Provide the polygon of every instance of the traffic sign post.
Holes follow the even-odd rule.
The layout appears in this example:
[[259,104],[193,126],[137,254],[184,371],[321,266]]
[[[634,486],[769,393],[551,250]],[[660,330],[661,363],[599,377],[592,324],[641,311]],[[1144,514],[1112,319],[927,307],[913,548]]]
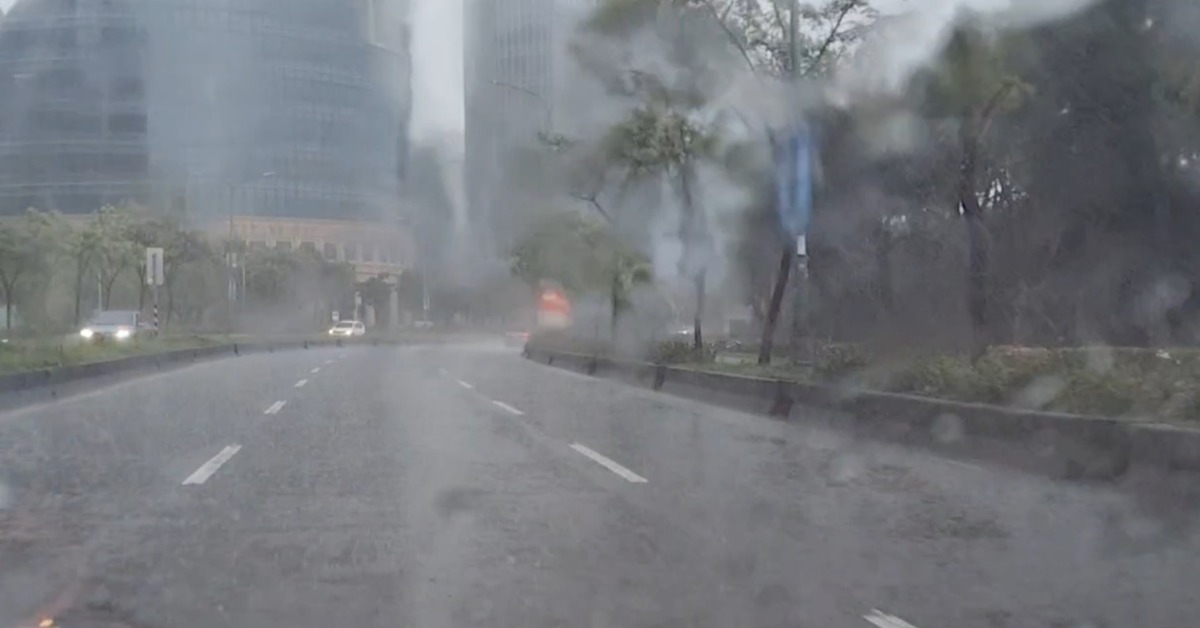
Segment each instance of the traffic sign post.
[[153,321],[155,332],[159,331],[160,327],[159,318],[159,305],[158,288],[164,284],[165,277],[164,270],[164,252],[162,248],[154,247],[147,247],[146,252],[146,277],[147,285],[151,286],[153,303]]
[[807,235],[813,206],[813,175],[816,149],[812,131],[806,122],[801,120],[793,124],[777,145],[776,166],[777,205],[782,229],[796,240],[793,303],[793,325],[791,337],[792,359],[796,362],[812,359],[812,346],[805,347],[805,340],[812,340],[809,319],[809,279]]

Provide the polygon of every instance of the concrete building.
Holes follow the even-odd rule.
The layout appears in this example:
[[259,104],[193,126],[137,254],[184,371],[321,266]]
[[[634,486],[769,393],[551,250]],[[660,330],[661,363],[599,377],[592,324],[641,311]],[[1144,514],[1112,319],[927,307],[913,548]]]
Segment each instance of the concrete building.
[[[330,226],[327,242],[356,229],[332,227],[338,223],[377,224],[377,233],[403,233],[407,218],[400,202],[408,149],[411,65],[406,0],[20,0],[0,23],[0,215],[11,215],[30,207],[76,214],[91,212],[106,204],[138,203],[177,212],[193,224],[245,234],[276,233],[264,243],[297,246],[313,239],[313,224]],[[411,263],[409,243],[379,243],[392,271]],[[335,243],[338,258],[352,261],[346,250],[360,251],[358,239]],[[296,220],[295,230],[279,227]]]
[[[539,131],[556,130],[568,72],[573,70],[568,48],[575,26],[595,0],[464,0],[465,183],[468,216],[478,232],[494,235],[516,207],[506,207],[498,188],[503,184],[503,165],[512,147],[536,145]],[[481,245],[498,246],[494,238],[481,238]]]

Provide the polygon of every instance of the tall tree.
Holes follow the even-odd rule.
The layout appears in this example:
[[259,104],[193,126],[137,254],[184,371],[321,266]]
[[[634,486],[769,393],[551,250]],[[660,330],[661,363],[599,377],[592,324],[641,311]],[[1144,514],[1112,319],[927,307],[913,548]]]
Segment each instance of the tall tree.
[[107,206],[100,210],[94,219],[92,226],[97,232],[98,247],[94,260],[101,286],[102,296],[100,307],[107,310],[110,306],[114,287],[117,281],[124,273],[138,264],[140,252],[131,237],[131,222],[128,210]]
[[96,219],[92,218],[86,223],[78,226],[70,230],[67,243],[68,253],[71,259],[74,273],[73,277],[74,323],[77,327],[82,321],[82,305],[84,286],[87,275],[93,270],[103,245],[102,235],[96,224]]
[[[875,12],[867,0],[833,0],[815,4],[790,0],[689,0],[688,4],[704,7],[726,36],[728,41],[745,62],[748,70],[760,83],[806,80],[829,75],[843,55],[853,50],[860,37],[862,27],[874,18]],[[783,234],[780,220],[764,220],[753,213],[772,214],[773,203],[758,203],[747,214],[747,227],[759,227],[749,230],[757,247],[763,239],[780,240],[779,266],[769,298],[760,305],[757,293],[750,296],[751,304],[764,322],[759,363],[769,363],[775,330],[795,257],[791,234]],[[741,112],[733,110],[734,115],[743,122],[754,124]],[[765,176],[756,186],[770,185],[770,176]],[[773,143],[775,139],[765,127],[760,130]],[[794,110],[800,107],[799,101],[791,101],[788,107]],[[770,225],[764,234],[761,227]]]
[[22,298],[24,291],[49,268],[55,257],[58,241],[55,237],[57,226],[53,215],[31,209],[19,218],[0,220],[0,286],[5,300],[6,330],[11,333],[14,307]]
[[1004,47],[988,40],[984,33],[970,28],[961,28],[952,37],[944,52],[931,84],[930,98],[933,112],[954,119],[958,128],[959,164],[955,198],[964,222],[967,244],[967,306],[974,335],[976,352],[980,354],[992,339],[993,329],[988,327],[993,311],[989,281],[990,241],[980,196],[987,191],[980,188],[981,146],[996,117],[1019,102],[1031,88],[1011,71],[1006,63]]

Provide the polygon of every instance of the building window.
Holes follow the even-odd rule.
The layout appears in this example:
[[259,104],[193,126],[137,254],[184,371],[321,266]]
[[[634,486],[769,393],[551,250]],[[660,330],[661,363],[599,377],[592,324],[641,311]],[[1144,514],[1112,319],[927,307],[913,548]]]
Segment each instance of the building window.
[[146,132],[147,128],[147,122],[145,114],[129,113],[116,113],[109,116],[108,124],[110,132],[114,134],[142,134]]
[[323,248],[323,252],[325,260],[336,260],[338,257],[337,246],[332,243],[324,243]]
[[352,243],[345,245],[345,255],[347,261],[355,262],[359,261],[359,245],[356,243]]
[[363,261],[368,262],[375,262],[375,248],[373,244],[368,244],[363,246]]
[[290,252],[292,249],[292,241],[277,241],[275,247],[279,251],[286,252]]

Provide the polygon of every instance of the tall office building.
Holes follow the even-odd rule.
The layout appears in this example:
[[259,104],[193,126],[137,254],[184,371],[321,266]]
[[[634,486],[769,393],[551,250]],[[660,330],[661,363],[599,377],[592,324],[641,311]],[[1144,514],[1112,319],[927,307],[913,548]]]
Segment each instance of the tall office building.
[[575,26],[595,0],[464,0],[464,73],[466,162],[464,175],[469,217],[484,246],[503,247],[501,227],[518,207],[507,207],[500,190],[504,176],[503,165],[513,147],[536,144],[538,131],[555,130],[567,75],[573,64],[567,49]]
[[411,67],[406,0],[20,0],[0,23],[0,215],[11,215],[31,206],[74,214],[93,212],[103,205],[131,202],[178,211],[194,224],[227,224],[249,242],[270,246],[314,246],[329,256],[354,262],[400,264],[409,254],[399,242],[371,241],[380,229],[358,229],[356,223],[384,224],[396,235],[403,231],[400,192],[407,157]]

